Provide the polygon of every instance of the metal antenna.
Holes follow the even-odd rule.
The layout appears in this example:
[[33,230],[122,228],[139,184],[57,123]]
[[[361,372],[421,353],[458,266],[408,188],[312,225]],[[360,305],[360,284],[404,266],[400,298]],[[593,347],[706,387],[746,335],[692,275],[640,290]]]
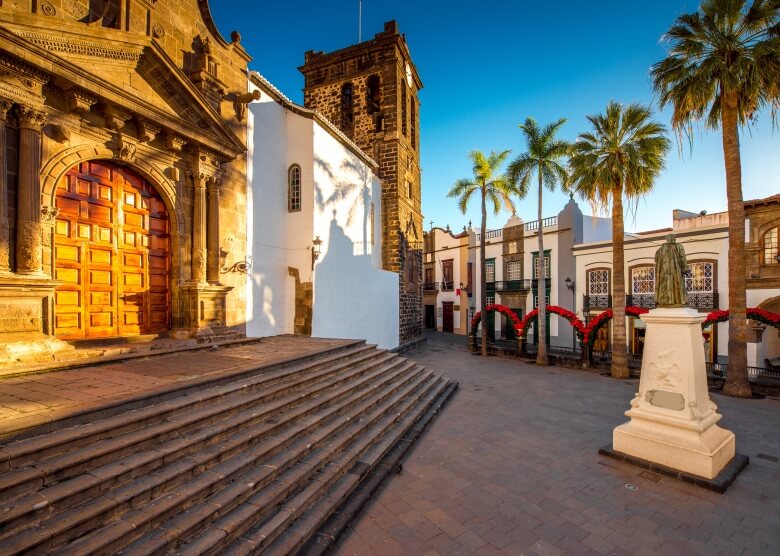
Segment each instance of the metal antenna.
[[359,6],[358,28],[358,43],[362,43],[362,0],[358,0]]

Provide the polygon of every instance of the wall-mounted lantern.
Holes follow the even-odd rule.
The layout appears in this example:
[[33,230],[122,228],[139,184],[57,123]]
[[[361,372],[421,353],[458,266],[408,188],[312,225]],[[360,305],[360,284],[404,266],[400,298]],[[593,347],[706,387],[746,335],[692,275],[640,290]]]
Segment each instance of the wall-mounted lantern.
[[321,249],[322,241],[319,236],[315,236],[317,237],[313,240],[312,255],[312,269],[314,268],[314,264],[318,259],[321,253]]

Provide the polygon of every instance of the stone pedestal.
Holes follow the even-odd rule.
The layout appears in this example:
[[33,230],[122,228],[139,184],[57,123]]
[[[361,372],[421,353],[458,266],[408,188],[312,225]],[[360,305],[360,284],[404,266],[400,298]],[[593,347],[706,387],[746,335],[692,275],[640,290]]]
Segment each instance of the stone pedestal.
[[631,402],[631,407],[625,414],[631,419],[613,430],[613,451],[707,479],[714,479],[735,456],[735,437],[733,433],[715,425],[721,418],[714,402],[709,398],[701,328],[705,316],[690,308],[658,308],[641,317],[647,325],[639,391]]
[[[184,318],[185,317],[186,334],[192,337],[206,337],[221,333],[226,329],[226,295],[234,288],[225,286],[200,283],[188,283],[181,287],[181,295],[186,305]],[[172,335],[176,337],[182,335],[175,331]]]
[[52,354],[66,350],[73,350],[72,346],[53,337],[53,303],[54,289],[62,283],[46,278],[38,278],[27,276],[12,275],[0,277],[0,366],[19,361],[25,362],[39,360],[46,361],[51,359]]

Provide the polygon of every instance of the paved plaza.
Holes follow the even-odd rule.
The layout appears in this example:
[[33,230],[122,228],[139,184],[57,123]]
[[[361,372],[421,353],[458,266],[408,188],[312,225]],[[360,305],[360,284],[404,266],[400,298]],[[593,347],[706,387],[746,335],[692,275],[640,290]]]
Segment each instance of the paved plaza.
[[597,455],[598,448],[610,442],[613,427],[622,422],[638,381],[619,381],[594,373],[553,367],[542,368],[512,360],[471,356],[452,336],[434,335],[425,346],[406,356],[460,381],[460,390],[408,455],[403,468],[366,507],[339,544],[340,555],[393,554],[445,555],[450,554],[542,554],[669,554],[780,554],[780,399],[744,400],[713,396],[724,417],[720,424],[737,434],[737,451],[750,456],[750,464],[727,493],[722,495]]
[[246,368],[279,362],[290,358],[306,356],[327,348],[347,343],[342,340],[319,339],[288,336],[276,336],[252,342],[210,349],[202,349],[136,358],[82,367],[0,379],[0,437],[15,431],[130,399],[182,386],[218,374],[228,374]]

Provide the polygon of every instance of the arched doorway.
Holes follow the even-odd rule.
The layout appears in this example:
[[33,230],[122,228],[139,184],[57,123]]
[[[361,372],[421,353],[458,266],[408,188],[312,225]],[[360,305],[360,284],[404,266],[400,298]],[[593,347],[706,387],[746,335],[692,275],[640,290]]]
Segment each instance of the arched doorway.
[[54,276],[64,283],[55,290],[55,336],[64,339],[100,338],[165,332],[170,328],[171,312],[170,269],[171,252],[170,221],[165,203],[153,185],[128,168],[103,160],[81,162],[66,174],[56,189],[55,203],[59,211],[54,232]]

